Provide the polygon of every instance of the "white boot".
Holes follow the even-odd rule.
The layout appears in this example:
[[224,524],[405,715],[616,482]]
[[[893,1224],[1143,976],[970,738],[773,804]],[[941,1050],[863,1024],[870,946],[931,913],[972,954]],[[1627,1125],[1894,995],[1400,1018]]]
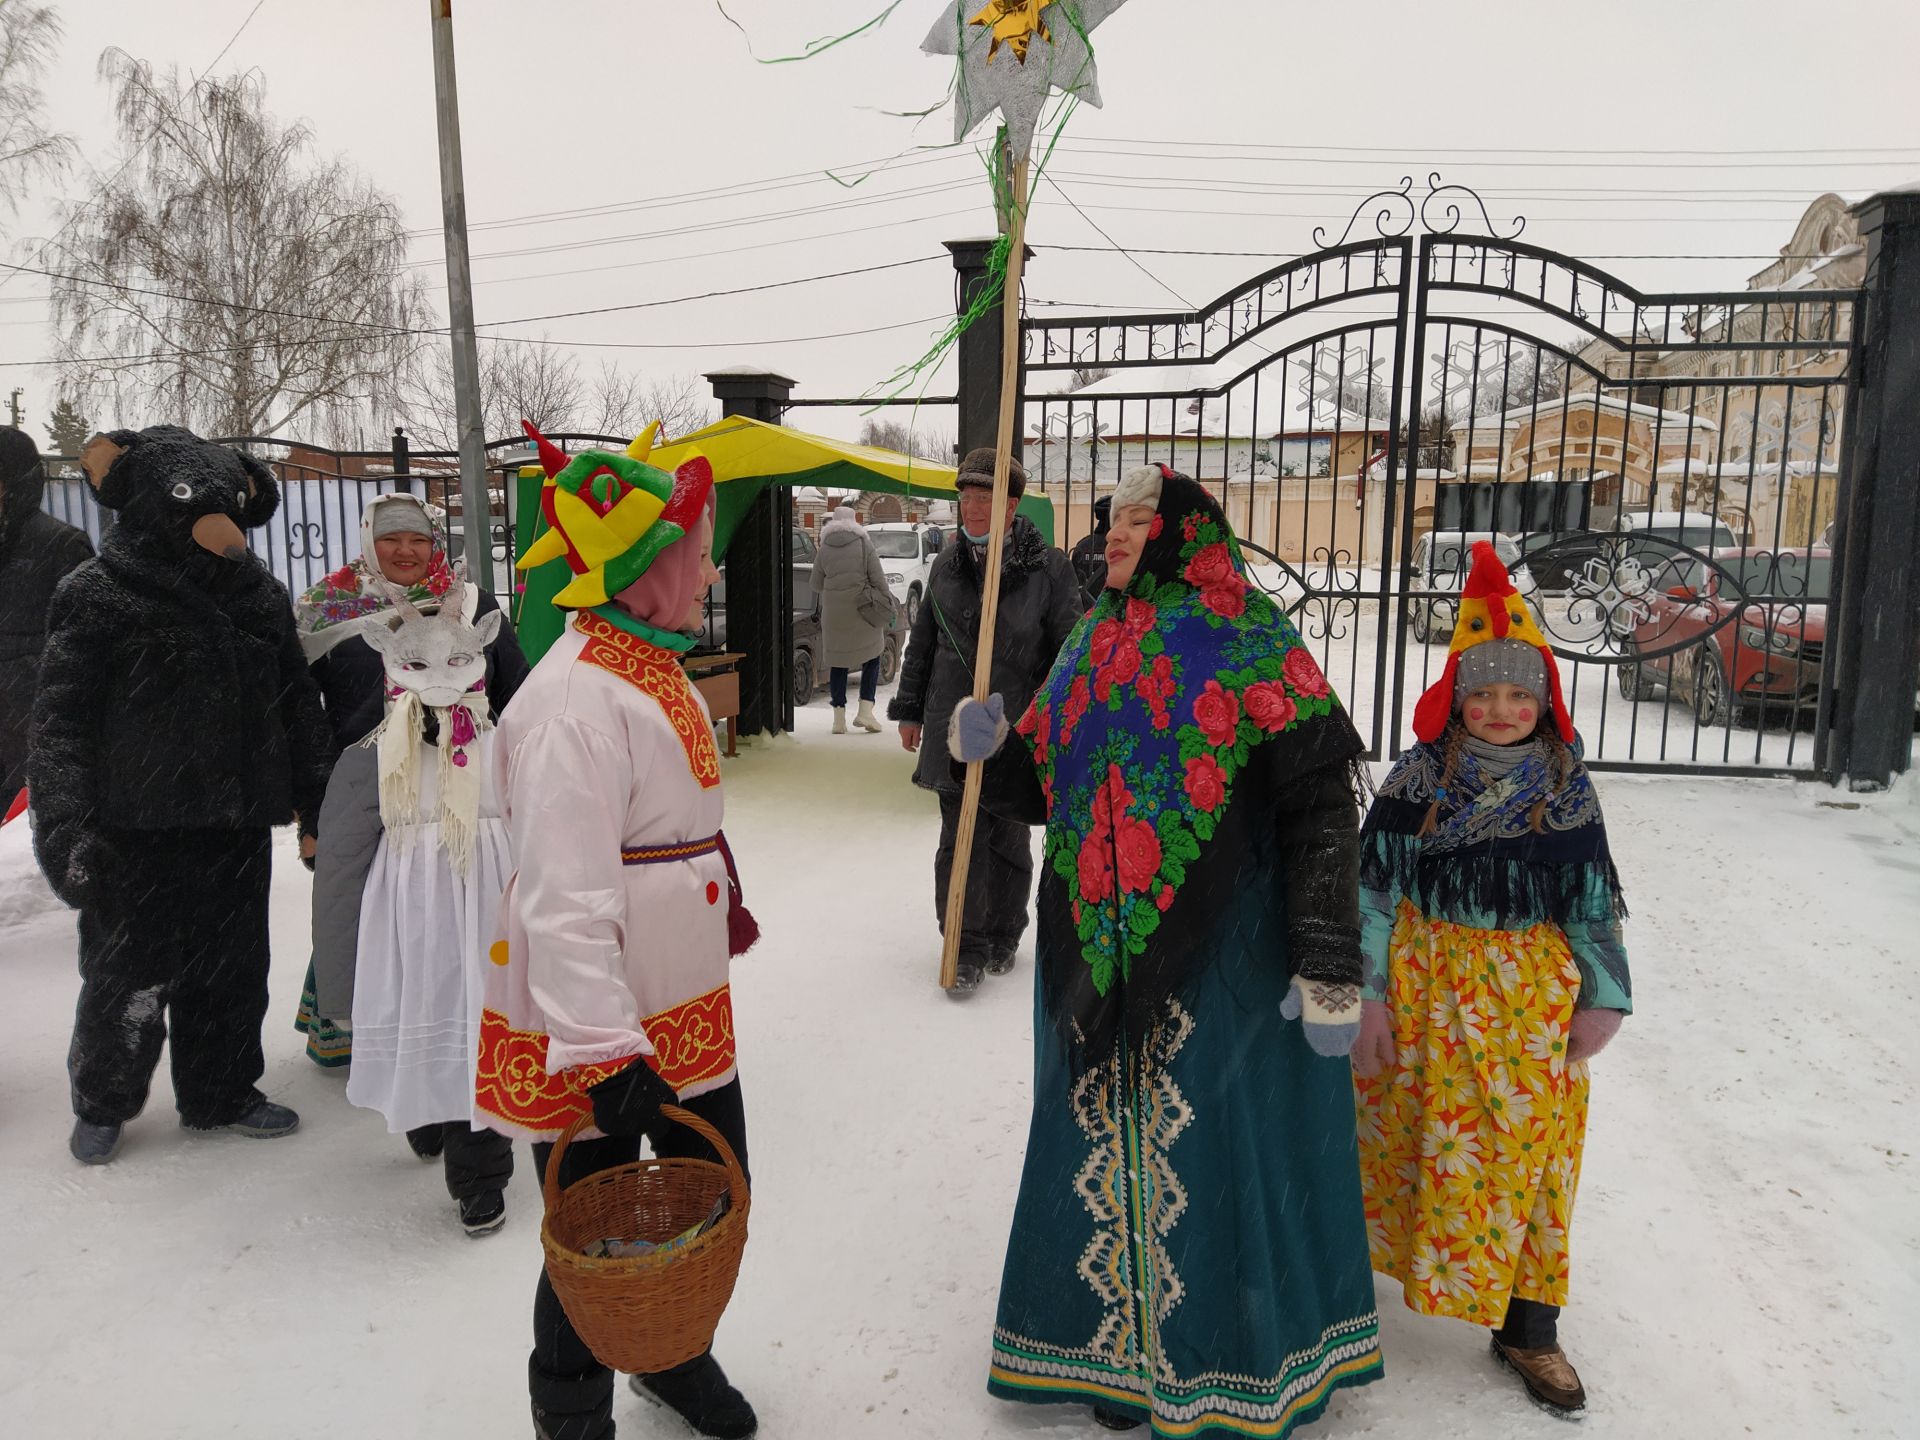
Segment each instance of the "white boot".
[[840,735],[848,733],[846,708],[842,706],[833,707],[833,719],[832,734]]
[[875,714],[872,701],[862,699],[859,704],[859,710],[854,722],[860,729],[873,733],[880,733],[883,727]]

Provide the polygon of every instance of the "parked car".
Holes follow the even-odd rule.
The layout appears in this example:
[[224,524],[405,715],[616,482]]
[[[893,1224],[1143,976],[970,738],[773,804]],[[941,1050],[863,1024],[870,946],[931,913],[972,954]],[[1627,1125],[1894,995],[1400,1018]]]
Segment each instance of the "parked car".
[[[1514,538],[1503,533],[1443,530],[1421,535],[1414,545],[1406,588],[1413,592],[1430,591],[1459,592],[1472,563],[1472,547],[1476,542],[1491,541],[1500,560],[1511,568],[1521,560],[1520,548]],[[1457,616],[1456,601],[1441,597],[1416,597],[1410,599],[1410,622],[1414,638],[1422,643],[1449,643]]]
[[[793,647],[792,670],[793,694],[796,705],[806,705],[829,681],[828,670],[822,661],[821,609],[812,587],[813,562],[818,549],[813,534],[796,526],[790,536],[793,579]],[[706,605],[706,617],[695,652],[715,653],[727,649],[727,613],[725,572],[710,590]],[[902,617],[904,608],[897,599],[895,621],[882,652],[881,682],[890,684],[897,676],[904,646],[907,623]]]
[[879,555],[889,586],[898,602],[904,609],[908,627],[913,623],[926,588],[929,571],[940,550],[943,537],[940,528],[927,524],[881,522],[866,527]]
[[1685,554],[1672,556],[1654,571],[1643,614],[1627,638],[1627,652],[1673,651],[1617,666],[1619,692],[1629,700],[1650,699],[1662,689],[1692,708],[1700,725],[1757,723],[1767,713],[1797,715],[1818,703],[1828,603],[1833,581],[1832,552],[1819,546],[1773,550],[1721,547],[1712,551],[1714,565]]
[[1532,532],[1521,540],[1522,555],[1537,587],[1544,593],[1557,594],[1571,591],[1589,562],[1601,554],[1601,544],[1618,545],[1617,552],[1652,569],[1665,564],[1682,548],[1705,552],[1737,548],[1740,543],[1729,525],[1697,511],[1685,512],[1627,512],[1606,530]]

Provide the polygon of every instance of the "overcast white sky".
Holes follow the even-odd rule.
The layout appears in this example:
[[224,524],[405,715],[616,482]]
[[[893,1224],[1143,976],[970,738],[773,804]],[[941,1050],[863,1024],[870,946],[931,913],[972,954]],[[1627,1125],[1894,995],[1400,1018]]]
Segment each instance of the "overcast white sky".
[[[1132,248],[1302,251],[1316,223],[1338,233],[1364,193],[1432,169],[1480,189],[1497,217],[1528,215],[1526,239],[1589,258],[1643,288],[1737,288],[1785,244],[1807,203],[1828,189],[1853,197],[1920,178],[1920,5],[1913,0],[1644,0],[1396,0],[1307,4],[1284,0],[1134,0],[1095,34],[1106,108],[1079,112],[1051,166],[1058,182],[1115,241]],[[878,274],[518,328],[570,343],[651,347],[581,351],[659,374],[757,362],[788,373],[811,395],[860,393],[919,352],[953,303],[944,239],[990,232],[989,189],[972,151],[908,153],[951,138],[949,111],[916,124],[884,112],[921,110],[941,97],[950,65],[917,50],[942,0],[907,0],[885,26],[805,64],[759,65],[710,0],[459,0],[456,10],[467,181],[480,322],[650,301],[891,262],[925,261]],[[444,304],[428,0],[264,0],[218,68],[258,68],[277,114],[306,119],[321,150],[342,153],[401,201]],[[106,46],[200,73],[254,9],[256,0],[64,0],[66,41],[49,86],[54,118],[107,170],[118,163],[96,60]],[[1168,255],[1120,255],[1047,250],[1049,245],[1105,245],[1088,220],[1043,186],[1032,220],[1029,299],[1159,309],[1211,298],[1272,261]],[[727,0],[761,55],[785,54],[871,18],[885,0]],[[0,360],[47,353],[33,275],[0,284]],[[51,375],[8,368],[4,385],[24,384],[33,428],[49,409]],[[821,173],[890,158],[895,167],[845,190]],[[531,213],[624,204],[621,213],[501,226]],[[740,196],[653,200],[785,177],[789,186]],[[16,238],[45,234],[47,208],[33,203],[11,223]],[[885,326],[885,332],[820,342],[799,338]]]

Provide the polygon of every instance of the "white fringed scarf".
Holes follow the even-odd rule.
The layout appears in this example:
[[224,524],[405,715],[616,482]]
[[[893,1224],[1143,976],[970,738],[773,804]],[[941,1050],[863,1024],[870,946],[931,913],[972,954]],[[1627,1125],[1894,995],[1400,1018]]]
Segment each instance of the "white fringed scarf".
[[478,683],[452,707],[426,706],[418,694],[388,681],[388,710],[380,726],[361,742],[377,750],[380,814],[390,835],[399,828],[403,846],[412,835],[406,828],[419,823],[418,761],[425,742],[425,718],[431,712],[438,726],[437,810],[432,822],[439,824],[442,846],[455,873],[464,876],[470,872],[482,781],[472,753],[479,736],[492,728],[484,682]]

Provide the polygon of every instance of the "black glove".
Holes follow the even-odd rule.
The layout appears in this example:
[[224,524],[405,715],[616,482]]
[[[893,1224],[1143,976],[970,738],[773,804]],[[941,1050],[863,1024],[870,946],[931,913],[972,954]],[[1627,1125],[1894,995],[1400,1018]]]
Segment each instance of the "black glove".
[[586,1092],[592,1104],[595,1125],[607,1136],[639,1137],[656,1126],[661,1117],[661,1106],[678,1103],[676,1091],[641,1057],[614,1075],[588,1088]]

